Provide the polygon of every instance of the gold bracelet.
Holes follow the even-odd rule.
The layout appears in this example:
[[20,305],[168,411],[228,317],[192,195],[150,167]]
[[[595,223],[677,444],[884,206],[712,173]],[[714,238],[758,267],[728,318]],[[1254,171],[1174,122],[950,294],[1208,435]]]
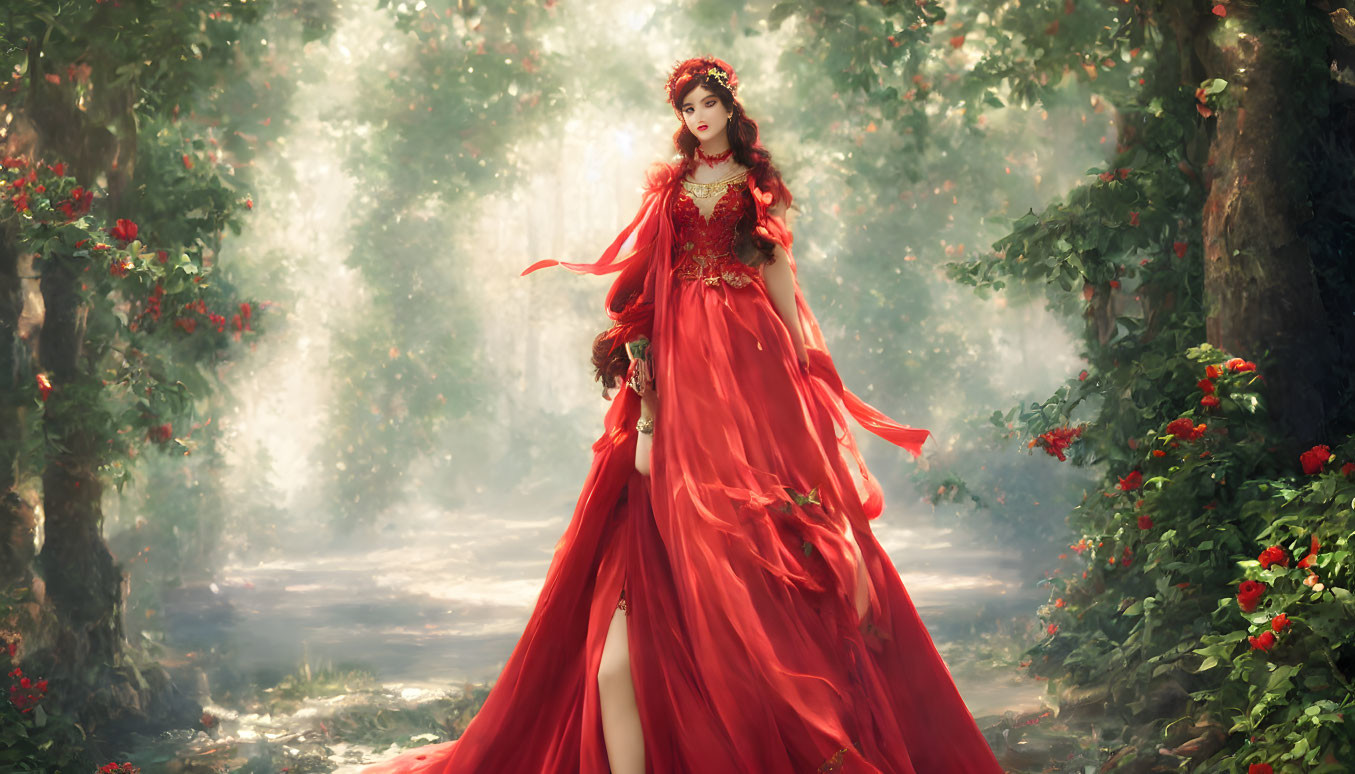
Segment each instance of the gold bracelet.
[[642,433],[653,435],[654,431],[654,419],[642,417],[637,421],[636,430]]

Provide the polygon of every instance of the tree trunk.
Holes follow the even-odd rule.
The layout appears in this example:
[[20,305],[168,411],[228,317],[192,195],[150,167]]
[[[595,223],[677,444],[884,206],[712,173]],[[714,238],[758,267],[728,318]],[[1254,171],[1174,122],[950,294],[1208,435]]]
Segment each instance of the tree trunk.
[[[45,412],[43,421],[45,432],[65,448],[49,461],[42,475],[46,538],[39,558],[39,568],[63,630],[56,645],[57,660],[68,665],[113,664],[122,642],[120,574],[101,534],[101,484],[97,471],[99,455],[96,436],[80,424],[82,418],[60,410]],[[58,389],[90,388],[93,377],[83,373],[82,355],[86,315],[79,298],[80,278],[69,263],[49,263],[41,282],[46,311],[39,351],[40,363]]]
[[1327,407],[1324,394],[1334,354],[1307,244],[1298,227],[1312,216],[1306,205],[1307,185],[1297,151],[1307,121],[1316,120],[1305,111],[1305,100],[1314,96],[1295,87],[1299,79],[1282,30],[1263,29],[1248,6],[1229,5],[1229,23],[1216,25],[1209,43],[1210,71],[1229,82],[1224,95],[1232,102],[1219,109],[1207,167],[1209,191],[1203,215],[1204,275],[1207,341],[1237,356],[1257,361],[1265,382],[1271,413],[1278,425],[1302,447],[1324,439]]
[[[86,418],[56,406],[43,413],[44,433],[63,447],[42,470],[45,539],[37,563],[49,601],[60,625],[52,656],[72,675],[89,674],[92,667],[115,665],[123,647],[122,597],[123,579],[102,535],[101,484],[98,471],[104,456],[97,433],[86,425]],[[91,187],[99,176],[107,175],[107,212],[115,218],[133,170],[136,135],[129,87],[110,88],[104,83],[94,84],[101,97],[92,110],[78,110],[67,90],[46,83],[41,75],[46,68],[35,43],[28,52],[31,85],[25,110],[15,118],[31,130],[31,157],[63,160],[80,185]],[[81,274],[70,261],[54,260],[45,264],[39,287],[45,309],[38,338],[37,360],[56,390],[97,396],[103,387],[85,352],[86,308],[81,302]],[[101,79],[105,68],[95,67],[95,79]],[[107,128],[117,126],[116,135]]]

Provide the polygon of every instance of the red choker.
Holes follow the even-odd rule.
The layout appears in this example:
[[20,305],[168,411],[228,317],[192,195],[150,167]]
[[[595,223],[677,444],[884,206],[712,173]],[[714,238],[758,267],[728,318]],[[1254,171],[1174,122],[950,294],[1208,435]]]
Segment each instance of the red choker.
[[713,156],[705,154],[699,146],[695,150],[696,159],[701,162],[713,167],[717,164],[731,157],[733,151],[732,146],[724,152]]

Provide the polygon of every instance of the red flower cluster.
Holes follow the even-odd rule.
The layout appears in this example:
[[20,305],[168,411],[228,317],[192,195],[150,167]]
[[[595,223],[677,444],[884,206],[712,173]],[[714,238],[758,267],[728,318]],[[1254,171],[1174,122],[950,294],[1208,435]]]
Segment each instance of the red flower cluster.
[[1279,565],[1285,567],[1290,567],[1290,559],[1286,552],[1280,546],[1272,545],[1263,550],[1257,558],[1263,569],[1268,569],[1273,565]]
[[1122,491],[1131,491],[1140,488],[1142,484],[1142,476],[1141,472],[1137,470],[1133,470],[1127,476],[1119,477],[1117,487]]
[[1253,650],[1268,651],[1273,648],[1276,643],[1277,639],[1276,635],[1270,631],[1264,631],[1260,636],[1249,636],[1248,640]]
[[1244,612],[1250,612],[1254,611],[1266,588],[1265,584],[1252,580],[1245,580],[1240,583],[1236,597],[1240,608]]
[[73,220],[88,212],[91,206],[94,195],[92,191],[88,191],[82,187],[78,186],[71,190],[70,198],[57,204],[58,209],[62,210],[67,220]]
[[1142,514],[1137,517],[1137,524],[1140,530],[1147,530],[1152,528],[1154,524],[1150,515],[1146,514]]
[[1330,449],[1327,445],[1317,445],[1300,455],[1300,460],[1304,473],[1310,475],[1321,473],[1324,465],[1332,457]]
[[1066,426],[1057,428],[1042,434],[1032,441],[1032,445],[1038,443],[1050,456],[1056,456],[1061,462],[1066,460],[1064,452],[1071,444],[1084,433],[1084,426],[1072,428]]
[[1186,441],[1194,441],[1202,437],[1207,429],[1207,425],[1203,424],[1195,425],[1190,418],[1183,417],[1172,421],[1167,425],[1166,432],[1180,439]]
[[28,713],[39,703],[47,691],[48,681],[44,679],[34,682],[28,677],[23,675],[21,667],[16,667],[7,674],[11,678],[18,678],[18,682],[10,686],[9,692],[11,704],[23,713]]
[[1272,649],[1278,641],[1278,634],[1291,625],[1286,613],[1281,613],[1270,619],[1270,631],[1263,631],[1260,635],[1247,637],[1252,649],[1266,652]]
[[161,302],[165,291],[162,285],[157,283],[147,300],[145,308],[141,314],[150,314],[154,320],[159,320],[161,316]]

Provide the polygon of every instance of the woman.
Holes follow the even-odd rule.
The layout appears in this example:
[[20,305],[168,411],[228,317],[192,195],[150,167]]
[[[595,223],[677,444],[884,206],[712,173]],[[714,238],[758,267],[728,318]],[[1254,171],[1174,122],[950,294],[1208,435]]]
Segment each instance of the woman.
[[[722,60],[704,57],[679,63],[667,82],[668,99],[682,125],[674,137],[681,159],[652,168],[640,212],[595,264],[560,263],[580,273],[619,273],[605,304],[615,324],[595,341],[594,362],[603,385],[622,387],[611,403],[586,483],[525,631],[484,705],[459,740],[413,751],[364,771],[662,774],[843,772],[953,774],[1001,772],[869,524],[884,508],[880,487],[865,469],[845,417],[918,456],[928,431],[900,425],[845,390],[798,285],[785,214],[792,199],[737,98],[737,74]],[[559,263],[545,259],[522,273]]]

